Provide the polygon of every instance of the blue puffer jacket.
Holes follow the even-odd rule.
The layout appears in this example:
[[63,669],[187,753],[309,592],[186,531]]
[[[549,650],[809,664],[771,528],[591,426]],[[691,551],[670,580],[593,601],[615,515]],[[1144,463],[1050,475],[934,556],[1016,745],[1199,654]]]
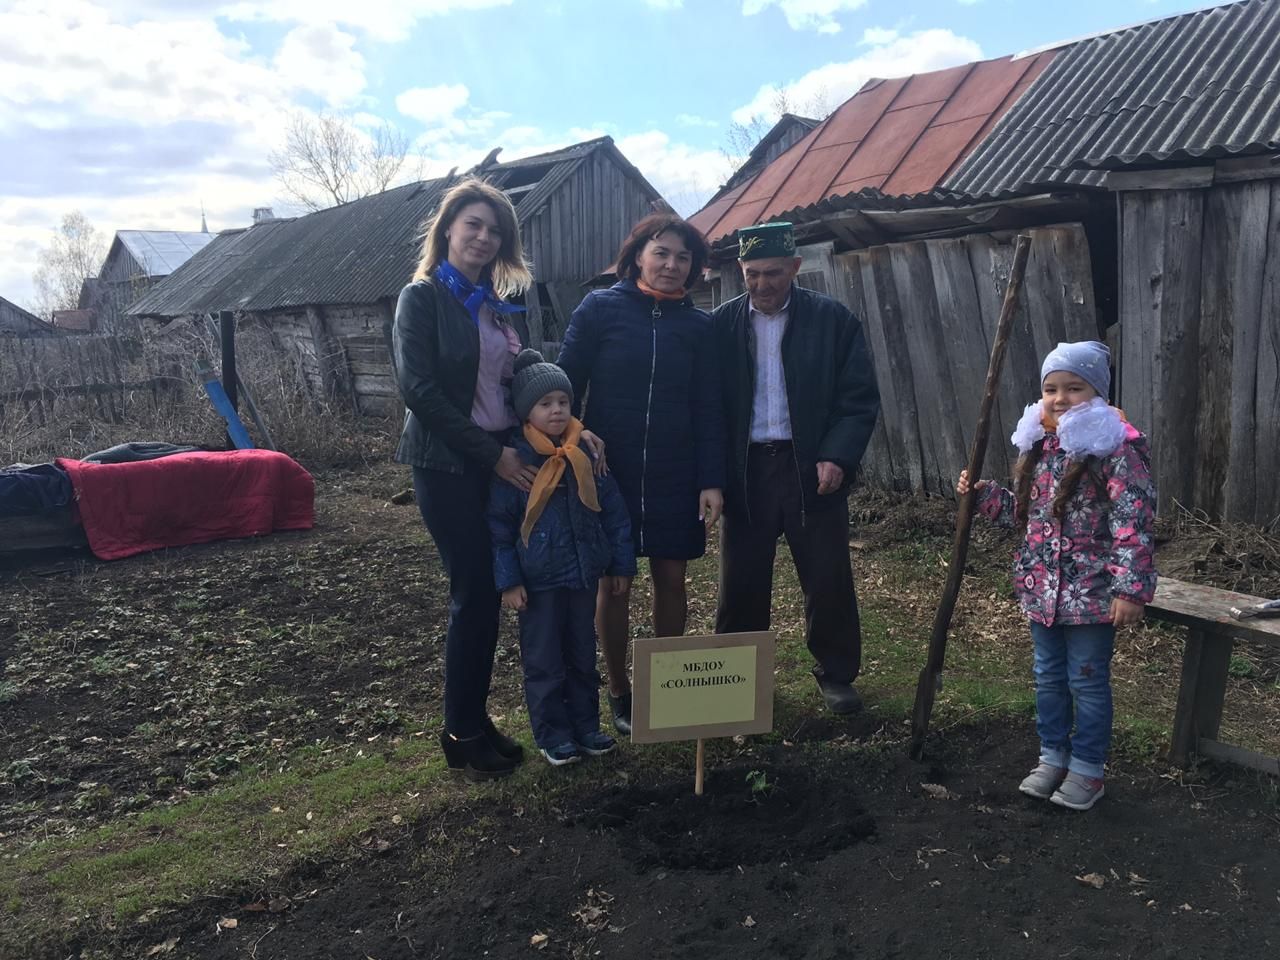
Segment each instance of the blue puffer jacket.
[[[499,592],[522,584],[529,592],[559,588],[594,589],[601,576],[635,576],[636,562],[627,510],[612,475],[595,478],[601,512],[596,513],[581,502],[571,468],[566,466],[565,474],[531,532],[527,548],[521,541],[520,533],[529,495],[503,480],[494,480],[488,508],[488,519],[494,550],[495,583]],[[547,458],[535,452],[522,435],[516,432],[510,442],[524,461],[539,467]]]
[[606,442],[606,457],[626,501],[639,556],[691,560],[705,551],[705,529],[697,514],[700,490],[724,487],[726,476],[725,418],[720,393],[719,368],[710,318],[690,301],[660,302],[640,291],[633,282],[623,281],[606,290],[592,291],[573,314],[557,362],[571,378],[576,398],[582,398],[591,387],[583,422]]

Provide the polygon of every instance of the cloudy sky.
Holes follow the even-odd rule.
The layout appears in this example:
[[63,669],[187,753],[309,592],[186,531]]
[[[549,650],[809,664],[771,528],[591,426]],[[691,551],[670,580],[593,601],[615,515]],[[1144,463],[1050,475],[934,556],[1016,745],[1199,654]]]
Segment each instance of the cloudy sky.
[[730,172],[723,152],[731,124],[769,113],[781,88],[799,111],[835,107],[871,77],[897,76],[1020,51],[1060,40],[1208,5],[1211,0],[1073,0],[1069,5],[1031,0],[180,0],[0,0],[0,296],[29,304],[36,256],[65,212],[80,209],[108,237],[118,229],[198,229],[203,204],[211,231],[245,225],[255,205],[274,205],[278,214],[293,212],[281,200],[266,157],[281,142],[282,119],[295,110],[340,112],[365,125],[389,121],[412,137],[426,177],[475,163],[496,145],[506,160],[607,133],[678,209],[691,214]]

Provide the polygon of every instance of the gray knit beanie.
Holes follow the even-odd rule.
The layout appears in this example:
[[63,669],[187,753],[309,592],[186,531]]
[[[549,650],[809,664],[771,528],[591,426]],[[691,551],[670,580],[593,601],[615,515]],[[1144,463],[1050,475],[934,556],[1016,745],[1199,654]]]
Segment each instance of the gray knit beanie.
[[545,361],[537,350],[525,349],[518,354],[513,365],[514,374],[511,386],[512,400],[515,412],[522,423],[528,419],[529,412],[542,397],[555,390],[563,390],[573,402],[573,388],[568,376],[558,365]]
[[1081,341],[1070,343],[1060,343],[1046,357],[1042,365],[1041,377],[1043,382],[1050,373],[1061,371],[1073,373],[1090,385],[1102,399],[1109,400],[1111,375],[1110,370],[1110,350],[1105,344],[1094,341]]

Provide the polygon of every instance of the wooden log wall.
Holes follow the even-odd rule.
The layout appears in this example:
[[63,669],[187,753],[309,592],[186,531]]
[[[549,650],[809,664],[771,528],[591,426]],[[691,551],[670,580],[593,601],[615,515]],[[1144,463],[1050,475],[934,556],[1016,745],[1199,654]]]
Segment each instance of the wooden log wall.
[[[862,466],[867,481],[874,486],[952,496],[956,477],[967,462],[999,310],[1012,261],[1013,234],[986,234],[953,239],[914,241],[873,247],[834,256],[834,292],[863,320],[876,367],[883,411]],[[1025,405],[1039,399],[1039,359],[1059,341],[1098,338],[1089,251],[1083,228],[1077,223],[1034,228],[1022,303],[1015,319],[984,474],[1007,480],[1015,456],[1008,439]]]
[[1120,401],[1132,420],[1151,436],[1162,513],[1174,509],[1175,502],[1216,519],[1238,520],[1265,526],[1280,523],[1280,331],[1280,180],[1261,179],[1192,189],[1131,190],[1120,194],[1120,306],[1121,328]]

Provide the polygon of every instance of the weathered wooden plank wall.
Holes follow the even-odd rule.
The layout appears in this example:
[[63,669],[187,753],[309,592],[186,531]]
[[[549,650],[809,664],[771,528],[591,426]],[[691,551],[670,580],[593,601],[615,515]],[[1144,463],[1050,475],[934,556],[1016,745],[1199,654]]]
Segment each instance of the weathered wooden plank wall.
[[1274,525],[1280,513],[1280,321],[1280,181],[1265,179],[1193,189],[1128,191],[1121,194],[1121,322],[1120,401],[1134,422],[1151,435],[1162,513],[1181,506],[1202,511],[1212,518]]
[[[967,462],[986,374],[991,343],[1012,260],[1012,235],[986,234],[962,238],[904,242],[845,253],[835,257],[836,293],[865,323],[882,396],[882,415],[863,463],[866,479],[876,485],[951,496],[956,476]],[[1079,223],[1032,228],[1032,248],[1021,307],[1016,318],[986,460],[985,475],[1007,478],[1013,457],[1008,438],[1025,405],[1039,399],[1039,359],[1059,341],[1097,338],[1088,243]]]

